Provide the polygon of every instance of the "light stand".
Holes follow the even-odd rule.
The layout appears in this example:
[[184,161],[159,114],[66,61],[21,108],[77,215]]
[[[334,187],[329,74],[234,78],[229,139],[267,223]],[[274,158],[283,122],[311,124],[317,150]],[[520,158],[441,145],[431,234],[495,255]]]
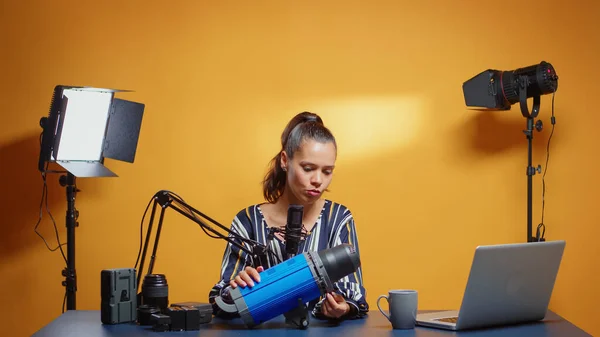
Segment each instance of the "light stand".
[[[494,110],[510,110],[512,104],[519,102],[522,114],[527,120],[525,132],[528,142],[528,163],[526,171],[527,179],[527,242],[544,241],[543,236],[539,238],[539,233],[533,238],[532,231],[532,178],[536,173],[541,173],[541,164],[536,167],[532,167],[532,142],[534,129],[541,132],[543,125],[540,120],[534,121],[539,112],[541,95],[555,93],[558,87],[558,77],[554,68],[550,63],[543,61],[541,63],[509,71],[503,71],[492,69],[488,69],[471,78],[463,83],[463,92],[466,105],[472,107],[481,107]],[[533,97],[533,107],[530,114],[527,104],[527,97]],[[551,120],[554,125],[554,116]]]
[[79,191],[76,186],[76,178],[72,173],[68,173],[60,177],[59,181],[62,187],[66,187],[67,206],[66,217],[67,239],[67,265],[65,269],[63,269],[62,274],[66,279],[61,284],[66,287],[66,296],[67,310],[76,310],[76,298],[77,284],[75,264],[75,229],[78,225],[77,221],[79,213],[75,207],[76,193]]
[[523,131],[528,139],[528,163],[526,172],[527,178],[527,242],[533,242],[539,239],[533,236],[532,233],[533,220],[532,222],[533,213],[532,209],[533,181],[533,177],[536,173],[541,173],[541,164],[534,168],[532,165],[532,145],[534,126],[536,131],[540,132],[543,128],[543,124],[541,120],[534,121],[539,112],[541,99],[539,95],[533,96],[533,105],[530,113],[527,104],[527,87],[530,85],[528,76],[519,76],[518,81],[520,90],[519,93],[520,106],[523,117],[527,118],[526,130]]
[[67,310],[76,310],[76,301],[77,281],[75,259],[75,228],[79,225],[77,221],[79,213],[75,206],[75,201],[78,190],[76,186],[76,177],[116,177],[117,175],[104,166],[104,159],[108,158],[132,163],[134,162],[144,109],[144,104],[114,98],[115,93],[127,90],[58,85],[54,89],[48,116],[40,119],[42,130],[38,168],[42,174],[58,171],[47,171],[48,163],[56,163],[66,170],[66,174],[59,178],[60,185],[66,188],[67,209],[66,213],[67,247],[66,267],[60,272],[66,279],[61,283],[66,289],[66,298]]

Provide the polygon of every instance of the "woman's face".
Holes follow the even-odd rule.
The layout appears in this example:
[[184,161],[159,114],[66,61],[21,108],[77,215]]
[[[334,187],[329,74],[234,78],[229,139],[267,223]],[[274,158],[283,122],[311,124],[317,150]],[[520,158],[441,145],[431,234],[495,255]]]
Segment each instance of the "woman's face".
[[287,175],[286,190],[289,194],[290,202],[297,202],[303,204],[311,204],[318,200],[331,183],[336,157],[336,149],[333,142],[320,143],[314,140],[305,140],[294,154],[293,159],[289,160],[285,150],[282,154],[281,166],[287,169]]

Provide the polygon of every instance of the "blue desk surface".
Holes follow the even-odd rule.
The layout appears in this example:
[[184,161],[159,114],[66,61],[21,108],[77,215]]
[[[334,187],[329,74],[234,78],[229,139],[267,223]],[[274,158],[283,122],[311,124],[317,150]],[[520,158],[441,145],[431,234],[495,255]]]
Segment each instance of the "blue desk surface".
[[199,331],[165,332],[155,332],[146,326],[138,326],[133,323],[125,323],[117,325],[103,325],[100,320],[100,311],[81,311],[77,310],[66,312],[34,334],[35,337],[50,336],[89,336],[93,337],[124,336],[134,337],[139,336],[236,336],[321,336],[325,335],[329,337],[342,336],[348,337],[395,336],[408,336],[429,337],[455,335],[496,337],[503,336],[525,336],[529,337],[542,336],[565,336],[574,337],[590,335],[556,314],[549,311],[544,320],[539,322],[512,326],[460,332],[456,332],[420,327],[410,330],[393,330],[390,323],[378,312],[370,312],[368,317],[359,320],[345,321],[338,325],[325,321],[317,320],[311,317],[310,326],[304,331],[285,324],[283,317],[278,317],[252,329],[247,329],[240,320],[225,321],[215,318],[211,323],[203,325]]

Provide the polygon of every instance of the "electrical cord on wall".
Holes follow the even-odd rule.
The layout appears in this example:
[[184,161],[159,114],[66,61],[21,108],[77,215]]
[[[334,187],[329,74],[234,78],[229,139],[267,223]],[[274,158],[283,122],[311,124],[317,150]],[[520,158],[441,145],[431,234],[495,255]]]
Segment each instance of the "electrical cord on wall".
[[550,135],[548,140],[547,147],[546,163],[544,169],[542,180],[542,200],[541,223],[537,226],[536,235],[536,241],[544,241],[545,229],[544,219],[545,203],[545,195],[546,189],[545,178],[548,166],[549,156],[550,154],[549,149],[551,140],[553,135],[556,122],[554,107],[554,100],[556,92],[554,90],[552,97],[552,105],[551,122],[552,126]]

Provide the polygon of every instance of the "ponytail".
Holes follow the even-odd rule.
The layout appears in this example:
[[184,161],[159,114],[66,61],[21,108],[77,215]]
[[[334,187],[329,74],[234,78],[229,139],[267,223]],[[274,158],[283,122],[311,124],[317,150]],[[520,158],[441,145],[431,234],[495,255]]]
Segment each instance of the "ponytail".
[[263,196],[268,202],[273,203],[280,197],[283,192],[285,188],[286,178],[286,172],[282,168],[280,164],[281,162],[281,151],[270,161],[268,171],[263,182]]

